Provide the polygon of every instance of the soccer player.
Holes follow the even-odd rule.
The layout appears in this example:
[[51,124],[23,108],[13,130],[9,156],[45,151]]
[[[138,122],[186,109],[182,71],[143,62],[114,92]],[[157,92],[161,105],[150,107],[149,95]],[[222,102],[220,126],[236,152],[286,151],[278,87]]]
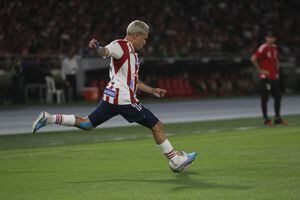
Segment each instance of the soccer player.
[[272,122],[268,116],[267,111],[267,105],[270,92],[274,99],[274,105],[275,115],[274,124],[287,124],[287,121],[282,119],[280,115],[281,99],[281,90],[279,82],[279,62],[277,46],[275,43],[276,42],[276,38],[273,32],[268,32],[265,36],[265,43],[260,46],[251,57],[252,62],[259,72],[260,81],[261,99],[261,107],[265,125],[272,125]]
[[92,39],[89,43],[89,47],[96,50],[97,54],[101,57],[110,57],[111,61],[109,70],[110,80],[105,89],[100,103],[92,113],[86,118],[79,117],[74,115],[65,115],[61,114],[51,115],[46,112],[41,112],[37,119],[33,122],[33,134],[41,128],[49,124],[56,124],[66,126],[74,126],[84,130],[89,130],[93,129],[116,115],[120,115],[126,119],[130,123],[135,122],[147,128],[151,129],[154,139],[160,150],[169,160],[169,165],[173,171],[178,172],[183,170],[194,161],[197,155],[195,152],[188,154],[182,151],[175,151],[169,140],[166,137],[163,130],[163,125],[154,114],[140,103],[136,96],[136,89],[152,94],[157,97],[164,97],[167,91],[160,88],[153,88],[140,81],[138,75],[140,65],[138,57],[137,51],[143,48],[148,38],[149,28],[147,24],[139,20],[135,20],[128,25],[125,38],[116,40],[104,47],[100,45],[96,39]]

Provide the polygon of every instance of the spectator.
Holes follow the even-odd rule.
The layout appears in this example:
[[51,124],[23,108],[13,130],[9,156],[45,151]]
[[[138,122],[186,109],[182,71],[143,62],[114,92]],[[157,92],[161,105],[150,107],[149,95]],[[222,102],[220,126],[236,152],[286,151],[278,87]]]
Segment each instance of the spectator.
[[76,102],[77,98],[77,90],[76,75],[80,65],[79,63],[79,59],[80,59],[78,55],[76,55],[76,49],[73,47],[72,46],[68,53],[67,57],[62,60],[61,71],[61,75],[64,82],[64,85],[66,97],[66,101],[75,100]]
[[[11,0],[2,4],[0,10],[0,53],[19,53],[23,51],[33,54],[40,52],[45,52],[53,54],[62,52],[70,40],[74,45],[83,49],[90,36],[101,36],[100,41],[106,44],[110,37],[119,37],[128,20],[135,18],[140,18],[145,21],[149,21],[152,25],[151,29],[155,32],[155,36],[149,39],[148,46],[142,53],[154,56],[164,56],[168,55],[175,56],[196,55],[200,53],[211,53],[226,52],[251,54],[253,50],[259,45],[259,40],[266,27],[280,33],[281,49],[283,54],[300,52],[300,22],[295,1],[290,0],[284,1],[276,0],[272,1],[246,0],[241,3],[225,0],[220,1],[214,0],[200,0],[182,1],[176,0],[171,2],[167,1],[136,0],[125,2],[120,0],[102,1],[99,7],[99,2],[94,0],[86,1],[71,0],[65,1],[54,0],[45,2],[34,0],[29,4],[24,1]],[[136,5],[148,5],[136,12]]]

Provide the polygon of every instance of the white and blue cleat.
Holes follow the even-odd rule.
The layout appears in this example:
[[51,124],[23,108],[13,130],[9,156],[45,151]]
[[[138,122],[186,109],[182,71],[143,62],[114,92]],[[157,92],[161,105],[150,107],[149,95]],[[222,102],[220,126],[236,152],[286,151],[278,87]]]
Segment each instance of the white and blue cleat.
[[178,164],[176,164],[170,161],[169,164],[170,167],[173,172],[179,172],[183,170],[188,168],[193,162],[196,158],[198,153],[194,152],[188,154],[184,152],[177,152],[182,154],[181,157],[186,157],[183,161]]
[[38,117],[33,123],[32,128],[32,133],[34,133],[40,129],[41,128],[47,125],[47,120],[50,115],[49,113],[45,112],[41,112]]

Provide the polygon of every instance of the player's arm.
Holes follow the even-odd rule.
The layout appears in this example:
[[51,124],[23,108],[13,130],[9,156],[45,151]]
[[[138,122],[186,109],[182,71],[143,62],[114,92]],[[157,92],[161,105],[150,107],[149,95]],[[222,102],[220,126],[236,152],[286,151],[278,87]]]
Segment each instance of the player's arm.
[[100,57],[106,58],[107,57],[113,57],[115,59],[120,59],[122,57],[123,53],[123,51],[119,44],[117,42],[113,42],[109,44],[104,47],[100,46],[99,42],[95,39],[92,39],[89,43],[89,47],[93,49],[96,49],[96,51]]
[[159,88],[154,88],[146,84],[141,81],[138,81],[137,86],[138,89],[144,92],[152,94],[157,97],[161,97],[161,98],[165,96],[167,92],[167,90]]
[[253,54],[250,59],[254,66],[255,66],[259,73],[263,74],[267,74],[268,76],[269,72],[268,71],[260,68],[259,62],[257,56],[254,54]]
[[97,54],[101,57],[108,57],[109,55],[109,50],[105,47],[100,46],[99,42],[95,39],[92,39],[89,43],[89,48],[94,49],[96,50]]
[[251,59],[251,61],[253,64],[257,69],[258,70],[260,70],[260,68],[257,57],[254,55],[252,55],[250,61]]

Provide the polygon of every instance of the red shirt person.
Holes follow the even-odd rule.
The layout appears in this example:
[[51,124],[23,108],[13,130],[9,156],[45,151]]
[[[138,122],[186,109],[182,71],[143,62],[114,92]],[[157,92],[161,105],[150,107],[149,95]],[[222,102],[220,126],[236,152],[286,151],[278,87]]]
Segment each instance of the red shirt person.
[[278,79],[279,77],[278,70],[279,72],[278,59],[278,54],[277,45],[275,44],[270,44],[264,43],[258,48],[254,54],[254,56],[259,62],[260,73],[260,77],[261,79],[266,78],[273,80]]
[[274,104],[275,112],[275,117],[274,124],[286,124],[287,122],[281,119],[280,115],[281,99],[281,90],[279,82],[279,68],[278,49],[276,43],[276,38],[273,32],[268,32],[265,37],[265,43],[260,46],[251,57],[251,61],[258,70],[259,72],[259,76],[261,80],[261,106],[265,125],[271,125],[272,123],[268,116],[267,111],[267,104],[269,97],[270,92],[274,98],[275,106]]

